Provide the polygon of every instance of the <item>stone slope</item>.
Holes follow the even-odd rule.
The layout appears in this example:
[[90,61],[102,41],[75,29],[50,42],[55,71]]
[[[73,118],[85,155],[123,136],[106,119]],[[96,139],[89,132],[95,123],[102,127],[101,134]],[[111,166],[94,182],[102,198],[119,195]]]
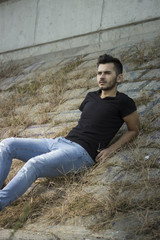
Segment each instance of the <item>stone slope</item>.
[[[159,217],[160,209],[160,192],[159,188],[160,164],[159,152],[160,146],[159,138],[160,124],[159,114],[160,104],[160,68],[160,48],[156,41],[139,43],[107,50],[107,53],[120,58],[124,65],[124,80],[118,90],[127,94],[135,100],[141,120],[141,132],[137,139],[131,144],[120,151],[104,163],[100,164],[81,176],[61,179],[60,183],[54,179],[37,181],[27,192],[24,196],[0,213],[1,223],[2,228],[12,228],[16,229],[12,234],[12,239],[38,239],[36,234],[42,234],[44,239],[113,239],[120,240],[160,239]],[[77,122],[80,115],[78,107],[89,90],[93,91],[97,89],[96,76],[96,65],[97,57],[105,52],[98,51],[84,56],[70,57],[45,58],[35,59],[30,62],[21,63],[21,69],[17,75],[0,79],[1,118],[0,133],[1,139],[11,136],[28,137],[54,137],[66,134]],[[22,229],[17,231],[16,224],[20,218],[12,215],[24,215],[23,209],[26,205],[30,207],[25,219],[20,221]],[[8,181],[22,165],[15,160]],[[9,239],[10,230],[1,230],[0,239]],[[113,141],[125,131],[124,125]],[[11,211],[10,224],[6,221]]]

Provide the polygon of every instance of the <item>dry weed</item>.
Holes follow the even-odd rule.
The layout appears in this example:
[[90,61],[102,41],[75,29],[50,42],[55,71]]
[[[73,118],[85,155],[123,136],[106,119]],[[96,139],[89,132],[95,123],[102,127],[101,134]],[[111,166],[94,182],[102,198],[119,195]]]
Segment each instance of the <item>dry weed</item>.
[[142,42],[133,46],[127,50],[122,52],[121,59],[123,63],[134,63],[135,65],[135,69],[144,63],[145,63],[153,59],[159,58],[159,54],[160,50],[159,44],[156,43],[159,42],[158,37],[157,40],[152,43],[147,43],[142,41]]
[[[14,136],[18,134],[18,128],[27,127],[34,123],[33,120],[29,120],[28,112],[25,112],[20,114],[16,114],[16,110],[18,106],[28,105],[29,112],[35,106],[40,103],[49,103],[46,107],[41,108],[41,112],[42,116],[39,123],[45,123],[50,122],[50,118],[48,114],[43,115],[43,113],[52,112],[56,106],[63,102],[63,94],[67,87],[67,74],[75,68],[82,63],[82,59],[78,59],[71,62],[59,70],[55,73],[47,72],[41,76],[40,74],[36,75],[35,73],[35,79],[25,84],[14,85],[8,90],[15,93],[6,99],[0,101],[0,114],[2,119],[0,127],[6,127],[10,126],[11,127],[9,136],[13,133]],[[51,85],[48,93],[42,95],[42,88],[47,85]],[[15,129],[13,129],[16,128],[16,132]]]
[[0,79],[8,78],[13,76],[17,76],[19,74],[23,71],[23,66],[21,66],[21,65],[14,62],[14,61],[11,60],[6,63],[0,62]]
[[[85,217],[94,216],[96,223],[90,222],[87,227],[95,231],[106,229],[113,220],[120,214],[135,213],[143,210],[144,214],[143,220],[137,230],[134,234],[146,234],[152,230],[154,237],[158,236],[158,225],[154,219],[147,217],[147,210],[159,210],[160,206],[160,196],[152,193],[152,189],[159,189],[160,181],[150,174],[150,170],[159,170],[158,155],[152,156],[146,159],[147,153],[141,151],[145,144],[141,142],[137,145],[140,138],[127,148],[132,153],[133,161],[126,166],[116,162],[116,165],[121,167],[126,174],[135,173],[139,172],[141,181],[134,184],[125,178],[118,182],[107,182],[103,183],[98,177],[103,177],[102,175],[107,172],[110,165],[105,161],[91,168],[84,173],[52,179],[46,179],[40,182],[32,192],[22,197],[6,208],[1,216],[1,227],[9,227],[17,229],[23,226],[27,222],[32,222],[42,215],[44,211],[49,211],[51,222],[58,223],[64,223],[70,218],[74,219],[77,216]],[[0,110],[4,117],[10,116],[12,120],[8,121],[7,126],[13,124],[15,129],[20,125],[27,126],[25,115],[17,118],[13,115],[15,107],[24,99],[32,107],[39,103],[49,102],[48,106],[41,109],[41,113],[51,112],[55,107],[63,101],[63,94],[68,88],[67,83],[72,79],[66,75],[75,69],[83,61],[80,59],[69,64],[55,74],[47,72],[43,77],[39,75],[36,80],[22,86],[18,86],[14,89],[16,93],[14,97],[9,99],[5,109]],[[124,61],[133,61],[139,59],[137,63],[139,65],[147,61],[151,57],[157,57],[157,52],[150,46],[146,53],[146,47],[134,46],[132,54],[124,53]],[[150,113],[142,117],[141,122],[141,128],[140,137],[152,131],[151,124],[157,116]],[[78,78],[84,76],[89,79],[96,75],[93,71],[89,72],[86,68],[82,74],[78,73],[74,76]],[[50,86],[49,96],[43,98],[40,94],[45,84]],[[57,135],[66,135],[72,126],[69,126]],[[45,192],[44,188],[52,191],[50,195],[40,194],[40,190]],[[143,97],[143,103],[147,103],[148,99],[144,92]],[[49,116],[46,114],[41,122],[46,122]],[[102,189],[103,186],[104,192],[95,191],[95,189]],[[143,198],[139,197],[143,192]],[[112,164],[112,167],[116,166]],[[157,220],[159,224],[159,218]]]

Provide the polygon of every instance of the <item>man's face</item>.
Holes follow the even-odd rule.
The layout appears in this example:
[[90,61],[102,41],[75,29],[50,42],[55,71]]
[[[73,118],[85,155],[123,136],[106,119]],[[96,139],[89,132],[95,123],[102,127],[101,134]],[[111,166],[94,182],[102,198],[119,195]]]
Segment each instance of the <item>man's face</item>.
[[98,66],[97,79],[98,84],[101,90],[106,91],[113,90],[111,89],[117,88],[117,83],[118,85],[119,79],[118,81],[119,78],[116,73],[114,66],[114,64],[112,63],[107,63],[105,64],[101,64]]

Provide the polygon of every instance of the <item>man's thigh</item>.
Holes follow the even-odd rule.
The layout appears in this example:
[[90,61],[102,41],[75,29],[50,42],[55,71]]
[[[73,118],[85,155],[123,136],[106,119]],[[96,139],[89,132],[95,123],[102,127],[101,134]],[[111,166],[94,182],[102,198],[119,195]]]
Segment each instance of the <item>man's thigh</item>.
[[29,165],[34,166],[37,172],[37,176],[40,177],[52,177],[69,174],[69,173],[82,171],[88,167],[93,166],[94,162],[89,155],[82,147],[77,144],[68,141],[64,143],[63,138],[61,142],[60,140],[59,143],[55,144],[56,146],[49,152],[35,157],[29,160],[29,161],[26,165],[31,164]]
[[49,145],[48,141],[52,141],[48,139],[48,140],[44,138],[40,139],[22,138],[7,138],[1,142],[2,147],[7,149],[5,150],[8,151],[12,158],[16,158],[21,160],[25,162],[34,157],[38,155],[40,155],[49,152]]

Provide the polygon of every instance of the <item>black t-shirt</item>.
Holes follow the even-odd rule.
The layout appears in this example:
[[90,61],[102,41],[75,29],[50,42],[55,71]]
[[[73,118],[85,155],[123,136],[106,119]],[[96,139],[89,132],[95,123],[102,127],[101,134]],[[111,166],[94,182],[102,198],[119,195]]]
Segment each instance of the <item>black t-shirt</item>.
[[124,122],[123,117],[127,116],[136,110],[136,106],[133,100],[123,93],[117,92],[116,97],[107,97],[102,99],[100,96],[100,90],[93,92],[89,92],[79,108],[82,112],[80,119],[77,126],[72,129],[66,137],[68,139],[81,145],[90,155],[94,160],[98,153],[97,150],[106,148],[109,143],[113,138],[120,128]]

